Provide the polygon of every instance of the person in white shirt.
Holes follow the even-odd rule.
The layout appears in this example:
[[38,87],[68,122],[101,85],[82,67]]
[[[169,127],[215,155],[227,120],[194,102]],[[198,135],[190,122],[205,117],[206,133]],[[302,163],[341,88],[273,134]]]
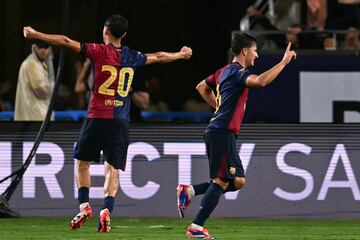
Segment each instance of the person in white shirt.
[[[32,45],[32,52],[22,63],[19,71],[16,95],[14,119],[16,121],[44,121],[49,105],[54,86],[54,72],[52,60],[52,51],[50,45],[44,42],[36,41]],[[52,120],[55,118],[52,115]]]

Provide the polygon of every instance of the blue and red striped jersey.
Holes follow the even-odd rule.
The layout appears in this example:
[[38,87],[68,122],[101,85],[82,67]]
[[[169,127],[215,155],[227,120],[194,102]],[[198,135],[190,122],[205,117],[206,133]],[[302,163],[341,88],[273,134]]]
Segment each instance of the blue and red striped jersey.
[[208,86],[216,90],[217,108],[212,117],[205,131],[210,131],[213,129],[222,129],[234,132],[237,136],[240,131],[240,126],[244,116],[248,94],[248,88],[246,85],[246,79],[251,73],[248,69],[244,68],[239,63],[232,63],[221,68],[211,75],[205,80]]
[[130,49],[126,47],[117,48],[112,45],[97,44],[91,43],[83,44],[85,56],[92,60],[92,68],[94,72],[94,83],[92,89],[92,93],[88,108],[88,118],[119,118],[129,120],[130,101],[129,94],[134,76],[137,67],[145,65],[147,58],[144,54]]

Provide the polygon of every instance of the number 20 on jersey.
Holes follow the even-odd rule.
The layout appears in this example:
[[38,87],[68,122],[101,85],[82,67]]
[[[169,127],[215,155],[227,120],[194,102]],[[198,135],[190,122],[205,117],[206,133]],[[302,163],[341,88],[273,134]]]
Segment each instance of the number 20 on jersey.
[[[110,75],[106,81],[101,85],[100,86],[98,92],[101,94],[110,96],[114,96],[115,94],[115,90],[110,88],[110,87],[117,79],[118,83],[117,92],[121,97],[126,97],[128,94],[133,80],[134,74],[134,69],[129,67],[125,67],[121,68],[118,72],[117,68],[111,65],[103,65],[101,71],[104,72],[108,72],[111,74]],[[125,84],[126,82],[127,80],[127,84]]]

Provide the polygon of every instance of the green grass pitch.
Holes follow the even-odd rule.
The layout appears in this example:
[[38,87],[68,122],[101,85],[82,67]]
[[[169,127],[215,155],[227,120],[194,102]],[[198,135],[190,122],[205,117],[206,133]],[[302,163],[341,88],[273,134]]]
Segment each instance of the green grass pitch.
[[[97,219],[93,218],[88,220],[81,229],[75,230],[69,230],[68,225],[70,218],[58,217],[23,217],[25,218],[5,219],[0,219],[0,226],[1,230],[0,239],[48,239],[52,240],[59,239],[75,240],[108,239],[114,240],[118,239],[125,240],[168,240],[187,239],[185,232],[188,225],[192,219],[149,218],[122,218],[116,217],[112,218],[112,232],[108,233],[97,233]],[[311,240],[360,240],[360,221],[350,220],[341,220],[337,221],[325,220],[252,220],[230,219],[209,219],[206,225],[210,232],[219,240]]]

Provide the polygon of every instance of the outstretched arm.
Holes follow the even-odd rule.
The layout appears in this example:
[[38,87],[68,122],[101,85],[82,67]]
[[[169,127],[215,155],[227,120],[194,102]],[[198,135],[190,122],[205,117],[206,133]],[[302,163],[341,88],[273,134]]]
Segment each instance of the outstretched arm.
[[290,63],[292,59],[296,58],[296,52],[291,50],[290,51],[291,43],[290,41],[287,47],[282,60],[277,64],[270,69],[259,75],[249,75],[246,81],[246,85],[249,87],[263,87],[271,83],[280,73],[285,67],[288,63]]
[[217,106],[216,99],[216,98],[211,88],[207,85],[205,80],[202,80],[196,87],[197,90],[205,101],[211,106],[212,106],[215,110]]
[[81,49],[80,42],[71,39],[64,35],[48,34],[37,31],[31,27],[28,26],[23,28],[23,33],[25,38],[30,39],[36,39],[49,43],[50,45],[61,46],[66,47],[77,53],[79,53]]
[[161,52],[145,54],[147,57],[147,59],[146,64],[161,63],[166,63],[181,59],[185,59],[186,60],[190,58],[192,54],[192,49],[188,47],[184,46],[179,52],[172,52],[174,53],[166,52]]

